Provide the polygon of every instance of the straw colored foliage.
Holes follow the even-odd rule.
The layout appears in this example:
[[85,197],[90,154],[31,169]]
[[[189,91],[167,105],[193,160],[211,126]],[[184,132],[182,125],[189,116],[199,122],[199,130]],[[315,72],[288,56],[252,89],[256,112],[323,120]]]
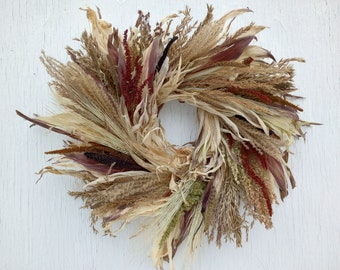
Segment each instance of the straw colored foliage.
[[[213,19],[213,8],[208,6],[207,15],[201,23],[192,22],[190,10],[186,9],[177,15],[170,15],[151,28],[148,21],[150,15],[139,12],[136,25],[128,30],[121,32],[106,22],[90,8],[86,9],[88,18],[92,25],[91,33],[84,32],[79,40],[82,46],[82,50],[67,49],[71,61],[64,64],[44,54],[40,57],[52,79],[50,84],[62,111],[58,114],[31,118],[17,112],[22,117],[38,125],[69,137],[64,148],[47,152],[56,157],[53,163],[42,170],[40,174],[49,173],[72,175],[85,181],[83,190],[70,192],[73,196],[83,198],[86,207],[91,209],[93,226],[100,219],[105,233],[116,234],[110,230],[113,223],[120,222],[124,225],[141,216],[148,217],[147,223],[143,228],[152,232],[153,242],[151,255],[157,268],[161,268],[165,259],[173,269],[173,258],[179,245],[186,239],[188,250],[193,254],[204,234],[219,246],[225,241],[233,241],[240,247],[253,221],[258,220],[268,228],[272,226],[273,203],[278,203],[277,190],[282,199],[288,194],[288,181],[294,186],[295,182],[287,163],[290,145],[298,138],[304,135],[301,128],[310,124],[299,119],[298,112],[302,110],[290,100],[295,89],[293,82],[294,71],[291,62],[303,60],[296,58],[277,61],[269,51],[253,44],[256,40],[255,35],[265,28],[252,23],[231,34],[230,26],[235,17],[251,10],[245,9],[231,11],[218,20]],[[173,99],[196,107],[200,133],[194,142],[181,146],[173,145],[166,140],[164,131],[158,116],[163,105]]]

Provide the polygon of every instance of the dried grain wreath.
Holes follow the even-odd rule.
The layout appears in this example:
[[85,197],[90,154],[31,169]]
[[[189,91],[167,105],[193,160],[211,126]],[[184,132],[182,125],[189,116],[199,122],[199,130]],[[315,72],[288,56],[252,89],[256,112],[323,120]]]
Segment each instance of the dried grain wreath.
[[[287,181],[294,187],[295,182],[287,163],[289,147],[299,137],[304,135],[300,127],[311,125],[299,119],[298,112],[302,110],[290,101],[294,90],[292,61],[303,61],[295,58],[276,61],[270,51],[251,44],[263,27],[252,23],[230,34],[230,26],[235,17],[251,10],[241,9],[232,11],[215,21],[212,14],[213,8],[208,6],[207,15],[201,23],[193,22],[188,8],[157,23],[153,31],[149,23],[149,14],[140,12],[135,26],[121,33],[89,8],[85,10],[92,27],[91,33],[84,31],[80,39],[83,49],[77,50],[68,47],[67,51],[72,61],[63,64],[44,54],[42,60],[53,80],[50,84],[63,111],[58,114],[31,118],[17,112],[22,117],[38,125],[71,138],[63,149],[46,152],[59,155],[53,164],[43,169],[41,173],[65,174],[81,178],[85,183],[83,190],[70,193],[76,197],[81,197],[91,210],[92,224],[101,219],[105,233],[113,234],[110,229],[113,223],[122,221],[122,227],[139,216],[148,217],[147,228],[151,230],[153,241],[151,254],[156,267],[162,268],[162,260],[168,260],[173,268],[172,260],[179,245],[187,238],[187,248],[193,253],[198,246],[203,233],[220,247],[222,241],[234,240],[237,246],[241,245],[242,235],[247,232],[253,220],[258,220],[268,228],[272,226],[273,203],[277,203],[276,186],[282,199],[287,195]],[[199,127],[199,133],[194,142],[181,146],[173,145],[167,141],[159,117],[159,113],[163,105],[174,100],[196,107]],[[173,29],[172,25],[179,17],[179,24]]]

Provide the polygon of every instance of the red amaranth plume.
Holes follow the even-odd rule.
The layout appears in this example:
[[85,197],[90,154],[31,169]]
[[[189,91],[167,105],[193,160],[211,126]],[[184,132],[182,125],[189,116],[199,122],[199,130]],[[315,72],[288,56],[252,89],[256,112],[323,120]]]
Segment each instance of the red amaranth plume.
[[249,162],[249,156],[250,152],[248,151],[244,145],[242,145],[241,148],[242,165],[243,165],[249,177],[260,186],[262,194],[265,199],[267,208],[270,216],[272,216],[273,213],[271,203],[271,199],[270,201],[268,190],[264,182],[254,171]]
[[118,70],[120,79],[120,83],[121,93],[124,98],[125,104],[127,108],[130,120],[132,121],[133,115],[138,104],[141,102],[143,89],[145,86],[149,86],[153,78],[154,73],[150,74],[150,76],[145,80],[141,82],[141,76],[143,68],[140,56],[136,56],[133,60],[132,55],[128,42],[127,37],[128,30],[125,30],[124,33],[123,43],[124,51],[124,56],[121,52],[118,57]]

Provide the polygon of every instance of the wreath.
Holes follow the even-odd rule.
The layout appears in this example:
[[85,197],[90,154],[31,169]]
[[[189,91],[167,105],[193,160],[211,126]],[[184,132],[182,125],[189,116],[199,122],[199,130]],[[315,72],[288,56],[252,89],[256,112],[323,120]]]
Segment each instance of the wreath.
[[[171,15],[160,21],[153,30],[149,23],[150,14],[139,11],[135,26],[121,32],[102,19],[99,12],[86,8],[87,16],[92,26],[91,33],[84,31],[80,39],[82,49],[78,50],[66,47],[71,60],[65,64],[43,54],[41,59],[53,79],[50,85],[62,109],[62,113],[31,118],[17,111],[18,115],[34,124],[69,137],[63,148],[45,153],[57,155],[52,164],[41,170],[40,174],[50,173],[76,176],[84,181],[83,189],[69,194],[83,199],[86,207],[90,209],[93,226],[100,219],[105,233],[112,235],[117,231],[111,231],[112,223],[121,222],[121,228],[138,217],[147,217],[146,227],[152,231],[153,241],[151,255],[156,267],[162,268],[163,260],[167,260],[173,268],[173,258],[179,245],[185,240],[189,251],[193,253],[199,245],[203,233],[220,247],[222,241],[233,240],[238,247],[254,220],[258,220],[268,228],[272,227],[273,204],[278,202],[276,192],[282,199],[288,195],[288,181],[294,188],[295,182],[287,163],[289,148],[296,139],[304,136],[302,127],[312,124],[299,119],[298,112],[303,110],[291,101],[296,96],[290,95],[296,89],[293,83],[294,70],[291,63],[302,59],[294,58],[277,61],[268,50],[251,44],[265,27],[252,23],[230,34],[230,26],[235,17],[251,10],[247,9],[233,10],[217,20],[213,20],[213,7],[208,5],[206,17],[201,23],[193,22],[188,8],[176,15]],[[159,118],[159,113],[163,105],[174,100],[196,107],[199,130],[196,141],[180,146],[171,144],[167,139]],[[175,20],[179,24],[173,28]]]

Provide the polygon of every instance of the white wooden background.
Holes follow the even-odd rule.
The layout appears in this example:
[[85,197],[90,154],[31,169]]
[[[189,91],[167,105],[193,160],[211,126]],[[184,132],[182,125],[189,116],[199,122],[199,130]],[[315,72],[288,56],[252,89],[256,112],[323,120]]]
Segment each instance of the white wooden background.
[[[115,239],[93,234],[89,224],[89,212],[80,208],[83,203],[68,196],[66,192],[80,187],[74,179],[48,175],[36,185],[37,173],[49,159],[42,153],[62,146],[61,137],[39,128],[28,128],[29,124],[16,116],[14,112],[17,108],[29,115],[34,113],[48,114],[55,105],[47,84],[49,79],[39,59],[41,49],[61,60],[66,61],[65,45],[76,45],[72,38],[79,36],[84,29],[90,29],[85,14],[79,7],[100,6],[104,17],[122,30],[135,23],[137,9],[151,12],[153,23],[167,15],[182,9],[186,4],[192,7],[192,14],[200,20],[206,12],[206,1],[182,0],[163,1],[95,0],[80,1],[56,0],[1,0],[0,77],[1,104],[0,207],[0,269],[8,270],[79,269],[154,269],[151,260],[147,257],[149,246],[145,238],[129,240],[129,236],[136,230],[137,224],[132,224]],[[299,141],[294,149],[295,155],[289,160],[297,181],[297,188],[291,192],[285,203],[275,207],[274,228],[268,231],[257,224],[250,233],[249,241],[237,250],[231,242],[219,249],[204,240],[191,269],[274,269],[278,270],[295,269],[340,269],[340,203],[339,182],[340,91],[339,0],[297,0],[275,1],[270,0],[242,1],[211,1],[217,18],[233,8],[250,7],[255,13],[243,15],[236,20],[235,25],[243,25],[251,21],[271,27],[258,35],[259,44],[271,50],[277,59],[298,56],[306,59],[306,64],[296,64],[296,84],[300,90],[297,94],[307,98],[299,103],[306,110],[301,114],[304,119],[324,123],[307,130],[307,142]],[[162,117],[169,140],[175,143],[184,143],[195,136],[195,116],[193,111],[185,107],[170,103]],[[179,257],[177,263],[179,270],[182,265]]]

